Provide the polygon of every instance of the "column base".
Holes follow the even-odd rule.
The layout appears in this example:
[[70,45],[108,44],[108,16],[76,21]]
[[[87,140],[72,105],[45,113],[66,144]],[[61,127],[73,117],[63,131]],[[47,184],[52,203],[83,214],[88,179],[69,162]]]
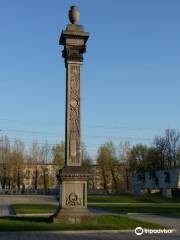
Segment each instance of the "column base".
[[60,179],[61,183],[60,188],[60,207],[58,212],[57,213],[55,217],[54,215],[53,221],[57,223],[68,223],[72,224],[77,223],[86,223],[90,221],[93,217],[92,213],[90,213],[87,207],[87,180],[89,176],[89,174],[81,167],[76,166],[74,167],[66,166],[61,170]]
[[81,208],[77,209],[73,208],[74,209],[62,208],[64,209],[60,209],[59,213],[53,218],[53,223],[71,224],[87,223],[91,223],[95,222],[95,216],[86,208]]

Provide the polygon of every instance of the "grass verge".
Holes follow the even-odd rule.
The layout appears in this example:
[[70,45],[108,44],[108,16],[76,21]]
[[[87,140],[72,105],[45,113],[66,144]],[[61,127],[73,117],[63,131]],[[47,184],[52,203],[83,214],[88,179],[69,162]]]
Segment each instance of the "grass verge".
[[43,218],[29,218],[29,222],[27,217],[26,220],[22,218],[18,220],[18,218],[1,218],[0,221],[0,231],[49,231],[70,230],[123,230],[134,230],[137,226],[141,226],[143,228],[148,228],[155,229],[164,228],[164,226],[159,225],[129,218],[130,217],[122,216],[116,216],[106,215],[102,216],[97,216],[95,221],[93,224],[87,223],[89,222],[82,224],[62,224],[48,223],[48,219],[46,218],[45,217],[43,222]]
[[88,196],[88,205],[89,207],[93,207],[102,208],[102,209],[116,213],[152,213],[161,215],[166,216],[170,216],[179,218],[180,216],[180,206],[179,199],[171,199],[167,198],[157,195],[143,196],[139,197],[135,197],[132,195],[121,195],[119,196]]
[[[155,196],[136,198],[131,195],[123,195],[119,196],[88,196],[88,207],[102,208],[107,211],[110,211],[116,213],[132,213],[136,212],[141,213],[153,213],[163,215],[165,216],[180,217],[180,204],[174,200],[165,198],[159,196]],[[14,204],[13,206],[17,214],[41,214],[48,213],[52,214],[56,212],[58,206],[51,204]]]
[[[144,204],[140,204],[136,205],[130,204],[121,204],[117,205],[107,204],[99,204],[95,207],[98,208],[103,209],[109,212],[120,213],[120,214],[129,213],[145,213],[158,214],[164,216],[170,216],[180,218],[180,205],[178,204],[148,204],[150,205]],[[94,208],[94,205],[93,206]]]
[[28,214],[39,213],[37,214],[46,213],[52,213],[56,212],[57,208],[57,206],[56,205],[48,204],[15,204],[11,206],[15,209],[17,215],[18,214]]
[[179,202],[179,199],[173,199],[167,198],[160,196],[154,195],[146,196],[136,197],[132,195],[119,195],[115,196],[112,195],[108,196],[88,196],[88,203],[124,203],[170,203]]

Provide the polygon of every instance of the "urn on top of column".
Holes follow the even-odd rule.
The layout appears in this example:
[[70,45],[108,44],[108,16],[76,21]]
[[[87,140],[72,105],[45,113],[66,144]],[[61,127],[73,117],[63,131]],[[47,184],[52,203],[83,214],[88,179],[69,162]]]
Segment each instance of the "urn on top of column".
[[75,6],[71,6],[69,12],[69,19],[72,24],[76,24],[78,21],[80,17],[80,13],[77,7]]
[[86,43],[88,39],[89,35],[89,33],[84,31],[84,27],[82,25],[78,24],[77,23],[79,19],[80,13],[77,7],[75,6],[71,6],[69,12],[69,19],[71,23],[67,25],[66,30],[62,32],[60,37],[59,44],[64,46],[64,48],[62,52],[62,55],[65,60],[65,64],[68,61],[74,61],[83,62],[83,53],[87,52],[86,51]]

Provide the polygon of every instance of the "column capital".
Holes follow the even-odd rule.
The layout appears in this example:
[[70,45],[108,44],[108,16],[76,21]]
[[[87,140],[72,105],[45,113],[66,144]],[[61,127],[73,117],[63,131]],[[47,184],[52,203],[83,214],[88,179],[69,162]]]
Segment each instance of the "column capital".
[[59,42],[59,44],[64,46],[64,48],[62,52],[62,56],[65,60],[66,63],[68,61],[83,62],[83,55],[86,51],[86,43],[89,37],[89,33],[84,31],[84,29],[82,25],[74,24],[68,24],[68,25],[65,31],[62,31]]

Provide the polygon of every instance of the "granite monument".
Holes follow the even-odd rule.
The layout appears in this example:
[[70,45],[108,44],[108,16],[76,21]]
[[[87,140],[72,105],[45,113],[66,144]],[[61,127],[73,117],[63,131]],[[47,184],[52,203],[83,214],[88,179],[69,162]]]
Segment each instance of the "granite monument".
[[86,51],[86,44],[90,33],[85,32],[83,26],[78,24],[80,13],[76,6],[71,6],[69,13],[69,17],[70,23],[67,25],[66,30],[61,33],[59,44],[63,46],[62,57],[64,58],[66,71],[66,109],[65,132],[65,165],[60,174],[60,209],[55,221],[66,221],[74,223],[81,222],[83,216],[89,215],[89,212],[87,208],[87,184],[88,174],[81,165],[81,87],[82,75],[83,55]]

